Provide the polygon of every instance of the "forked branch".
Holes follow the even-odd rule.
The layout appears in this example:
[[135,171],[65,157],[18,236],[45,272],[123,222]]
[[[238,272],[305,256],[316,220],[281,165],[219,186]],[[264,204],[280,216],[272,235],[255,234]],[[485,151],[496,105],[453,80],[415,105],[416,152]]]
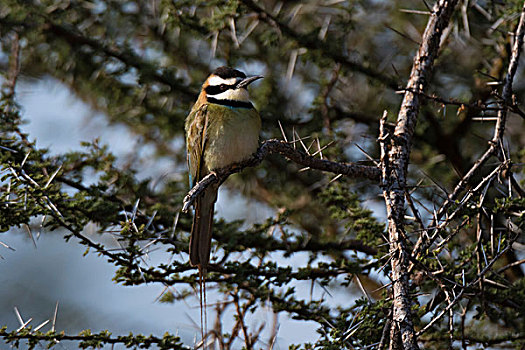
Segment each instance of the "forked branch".
[[[502,95],[503,100],[498,111],[497,120],[493,137],[489,142],[488,148],[483,154],[457,184],[453,191],[448,197],[437,212],[433,221],[429,226],[432,227],[445,226],[447,222],[440,222],[441,218],[447,213],[450,208],[456,201],[467,186],[470,181],[493,155],[497,155],[500,149],[502,143],[507,117],[507,108],[511,108],[514,105],[512,99],[512,87],[524,42],[525,32],[525,2],[524,2],[518,25],[514,37],[515,38],[509,63],[503,86]],[[417,256],[431,246],[437,236],[438,230],[436,229],[428,234],[431,238],[429,241],[423,242],[422,236],[416,244],[413,254]],[[472,191],[466,195],[467,196],[471,195]]]

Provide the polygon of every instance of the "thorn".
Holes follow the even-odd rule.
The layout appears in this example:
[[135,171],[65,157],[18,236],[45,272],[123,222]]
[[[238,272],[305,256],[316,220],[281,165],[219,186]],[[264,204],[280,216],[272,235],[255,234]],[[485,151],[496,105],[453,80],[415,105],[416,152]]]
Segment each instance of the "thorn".
[[54,332],[55,330],[56,321],[57,317],[59,303],[57,300],[56,304],[53,318],[52,322],[52,326],[51,331]]
[[174,219],[172,229],[170,234],[170,238],[173,239],[174,239],[176,227],[177,226],[180,214],[180,211],[178,211]]
[[231,16],[229,21],[232,38],[236,48],[240,48],[240,44],[238,40],[236,32],[235,21],[233,17],[232,18]]
[[322,151],[329,147],[330,146],[335,143],[335,141],[331,141],[326,145],[321,148],[320,149],[319,139],[317,139],[318,145],[318,151],[317,151],[311,155],[313,156],[317,155],[319,152],[322,160],[323,158]]
[[62,169],[62,165],[60,165],[58,169],[53,173],[45,185],[44,188],[45,189],[47,188],[56,176],[61,169]]
[[4,247],[13,251],[17,251],[15,249],[5,243],[1,241],[0,240],[0,245],[4,246]]
[[433,10],[432,12],[431,8],[428,3],[424,0],[422,0],[422,1],[429,12],[430,11],[432,14]]
[[358,145],[360,144],[355,143],[355,145],[365,156],[377,166],[379,166],[379,163],[360,146]]
[[481,248],[485,262],[486,266],[488,266],[488,262],[485,251],[483,244],[481,244]]
[[25,156],[20,166],[21,169],[23,167],[31,152],[30,150]]
[[24,224],[23,224],[26,229],[28,234],[32,241],[35,249],[37,249],[36,241],[35,240],[31,230],[29,226],[30,225]]
[[251,23],[246,32],[240,39],[239,37],[239,44],[242,44],[248,37],[253,31],[257,26],[259,24],[259,20],[257,19]]
[[298,50],[296,49],[291,52],[286,75],[286,81],[289,83],[291,81],[295,67],[297,59],[298,54]]
[[16,331],[17,332],[18,332],[26,327],[32,320],[32,318],[29,318],[28,321],[27,321],[19,327]]
[[428,11],[415,10],[407,9],[401,9],[398,11],[405,13],[417,14],[422,15],[431,15],[432,13]]
[[309,151],[315,142],[315,138],[310,144],[307,149],[307,153],[310,154]]
[[332,179],[329,181],[329,184],[336,181],[341,177],[342,177],[342,174],[339,174],[337,175]]
[[136,217],[136,215],[140,201],[140,197],[139,199],[137,199],[134,205],[132,212],[131,222],[134,222]]
[[[303,142],[303,139],[306,139],[300,137],[298,133],[294,130],[295,133],[294,138],[295,140],[295,135],[296,135],[298,139],[297,139],[301,144],[303,147],[303,148],[308,155],[310,155],[309,150],[305,145]],[[311,137],[309,136],[307,137],[306,138],[307,138]]]
[[47,215],[43,215],[42,218],[39,228],[39,232],[38,230],[36,239],[38,240],[44,228],[44,224],[47,217]]
[[279,119],[278,122],[283,138],[286,141],[284,142],[288,142],[288,140],[285,133],[281,123]]
[[491,250],[491,254],[494,255],[494,216],[492,213],[490,216],[490,240]]
[[213,58],[215,57],[216,52],[218,43],[219,31],[217,31],[213,34],[213,38],[212,40],[210,56]]
[[38,331],[44,326],[51,321],[49,320],[47,320],[45,321],[33,329],[34,332],[37,332]]
[[359,287],[364,295],[365,295],[369,302],[373,302],[372,301],[370,297],[364,288],[360,280],[358,275],[356,274],[355,276],[358,283]]
[[23,319],[16,306],[14,307],[14,311],[16,315],[17,319],[20,324],[21,325],[25,324],[24,323]]
[[295,151],[296,149],[296,137],[295,137],[296,135],[295,126],[292,127],[293,145]]
[[326,15],[328,16],[325,16],[324,20],[318,35],[318,39],[323,42],[325,38],[331,21],[331,15]]
[[149,220],[144,229],[144,231],[147,231],[148,229],[151,225],[157,213],[157,210],[155,210]]

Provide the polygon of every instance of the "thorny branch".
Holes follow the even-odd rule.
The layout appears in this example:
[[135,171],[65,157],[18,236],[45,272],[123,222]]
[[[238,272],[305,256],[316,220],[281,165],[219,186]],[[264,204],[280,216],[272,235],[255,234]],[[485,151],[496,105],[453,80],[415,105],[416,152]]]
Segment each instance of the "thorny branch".
[[[179,92],[188,99],[194,99],[196,92],[181,84],[179,80],[175,77],[175,73],[171,70],[167,69],[159,69],[149,61],[145,60],[131,50],[120,48],[114,44],[110,46],[100,41],[84,35],[78,28],[72,25],[64,25],[56,23],[49,17],[43,16],[35,10],[34,12],[36,16],[40,16],[44,23],[43,27],[46,34],[55,37],[60,38],[67,42],[74,47],[87,46],[103,54],[116,59],[127,65],[135,68],[141,71],[144,76],[168,86],[175,91]],[[39,23],[36,19],[34,23],[26,21],[22,22],[9,22],[4,18],[0,17],[0,24],[11,25],[15,25],[31,29]]]
[[239,172],[244,168],[256,166],[262,162],[268,155],[277,153],[282,155],[298,164],[315,169],[343,175],[354,178],[361,177],[373,180],[378,180],[380,175],[380,169],[375,166],[370,166],[348,163],[335,162],[324,159],[319,159],[296,150],[289,142],[273,139],[265,141],[251,158],[245,161],[218,170],[206,176],[191,189],[185,197],[183,201],[183,212],[187,211],[199,195],[209,186],[214,183],[221,183],[227,179],[231,174]]
[[[410,310],[412,302],[409,292],[409,274],[408,270],[409,254],[405,240],[404,223],[404,196],[406,188],[406,178],[412,139],[417,121],[420,104],[420,95],[411,91],[425,92],[440,45],[441,36],[449,21],[458,0],[440,0],[434,7],[423,35],[422,41],[412,67],[412,71],[406,89],[394,133],[390,140],[388,154],[383,154],[382,165],[382,184],[387,210],[389,239],[392,271],[391,275],[393,294],[393,318],[390,342],[390,348],[400,348],[399,336],[404,349],[419,349]],[[380,135],[380,140],[384,139],[385,135]]]
[[[513,105],[512,100],[512,86],[523,47],[525,32],[525,2],[521,14],[518,26],[514,36],[515,38],[509,65],[505,79],[502,95],[503,99],[501,108],[498,111],[497,120],[493,137],[489,142],[489,147],[457,184],[453,191],[437,212],[432,222],[429,227],[437,227],[438,223],[448,210],[455,202],[470,181],[481,168],[493,155],[497,155],[502,144],[507,115],[507,108]],[[429,248],[433,244],[437,231],[435,228],[433,235],[434,239],[424,242],[423,239],[424,235],[422,235],[416,244],[412,254],[417,255]]]
[[236,292],[231,294],[233,298],[233,302],[235,306],[238,320],[239,323],[243,332],[246,348],[247,350],[253,349],[251,337],[247,329],[245,322],[245,314],[247,309],[253,304],[254,300],[253,296],[244,307],[241,307],[239,300],[238,292]]
[[107,330],[100,333],[82,332],[77,335],[69,335],[62,332],[58,332],[52,331],[47,333],[37,332],[31,332],[29,328],[24,328],[20,331],[9,332],[4,328],[0,328],[0,337],[12,342],[16,342],[17,340],[26,339],[39,342],[44,341],[50,342],[50,344],[54,344],[60,341],[79,341],[93,348],[98,347],[102,344],[121,344],[126,345],[153,344],[157,345],[163,349],[182,349],[186,350],[190,348],[181,345],[179,337],[174,336],[167,333],[163,337],[134,335],[131,333],[126,336],[112,336]]
[[[34,198],[35,202],[45,211],[47,210],[52,217],[64,228],[68,230],[72,235],[79,239],[81,243],[93,249],[98,253],[107,257],[111,261],[117,262],[122,265],[129,265],[130,263],[118,254],[110,253],[103,245],[93,241],[83,234],[81,230],[68,223],[56,205],[52,203],[48,196],[44,194],[43,198],[36,196]],[[12,167],[10,169],[14,175],[28,187],[40,189],[40,185],[21,169]]]
[[467,284],[468,285],[463,286],[461,290],[449,304],[437,315],[419,331],[416,333],[418,337],[429,329],[447,312],[457,303],[461,300],[462,295],[471,287],[479,282],[491,268],[497,260],[511,248],[513,243],[517,238],[517,236],[510,240],[508,245],[497,254],[484,268],[479,271],[476,278]]
[[342,53],[332,49],[326,42],[299,33],[253,1],[251,0],[242,0],[243,4],[254,11],[259,14],[260,19],[269,23],[277,27],[282,33],[291,38],[304,47],[311,50],[321,50],[323,54],[329,57],[335,62],[352,71],[360,72],[361,73],[384,84],[393,89],[399,89],[399,83],[393,78],[382,73],[370,67],[365,66],[359,63],[351,61]]

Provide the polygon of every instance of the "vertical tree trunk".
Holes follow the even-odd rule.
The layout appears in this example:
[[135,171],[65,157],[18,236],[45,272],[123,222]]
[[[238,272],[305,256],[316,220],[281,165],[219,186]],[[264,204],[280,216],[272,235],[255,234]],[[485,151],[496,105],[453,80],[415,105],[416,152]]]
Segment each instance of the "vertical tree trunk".
[[409,291],[409,276],[408,271],[409,259],[403,220],[406,185],[406,176],[409,159],[412,138],[416,124],[420,103],[420,94],[424,92],[430,78],[433,65],[439,51],[441,36],[449,21],[458,0],[440,0],[434,7],[428,22],[417,54],[414,59],[411,73],[397,119],[394,135],[389,138],[390,142],[385,144],[385,135],[381,135],[383,146],[390,149],[383,149],[382,160],[382,185],[387,211],[392,271],[391,275],[393,294],[393,318],[390,345],[391,350],[401,348],[398,343],[400,338],[404,349],[419,349],[410,310],[412,301]]

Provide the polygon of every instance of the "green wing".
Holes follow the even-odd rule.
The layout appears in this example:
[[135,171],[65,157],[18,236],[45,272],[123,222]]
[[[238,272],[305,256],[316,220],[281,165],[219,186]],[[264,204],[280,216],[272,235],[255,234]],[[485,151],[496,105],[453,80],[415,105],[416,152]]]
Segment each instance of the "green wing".
[[205,104],[199,108],[191,112],[186,121],[185,127],[186,131],[187,157],[189,172],[189,178],[190,186],[193,187],[201,178],[201,174],[204,158],[204,154],[207,137],[208,119],[207,106],[209,105]]

